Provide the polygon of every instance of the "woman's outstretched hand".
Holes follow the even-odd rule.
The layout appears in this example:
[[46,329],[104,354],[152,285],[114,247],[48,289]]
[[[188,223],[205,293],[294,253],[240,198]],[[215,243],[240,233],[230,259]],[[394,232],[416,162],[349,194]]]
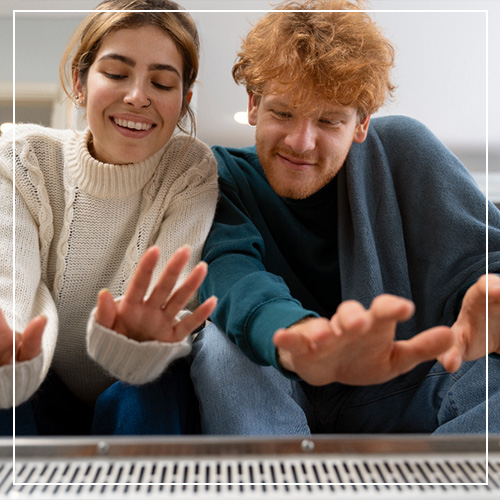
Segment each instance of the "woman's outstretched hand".
[[35,358],[41,351],[41,345],[42,335],[47,321],[44,316],[39,316],[30,321],[26,327],[23,334],[16,332],[14,337],[13,331],[8,324],[1,310],[0,311],[0,366],[11,364],[13,361],[13,344],[15,341],[15,360],[20,362],[29,360]]
[[167,263],[151,293],[147,295],[153,272],[158,260],[160,249],[154,245],[148,249],[141,258],[123,298],[116,301],[108,290],[102,290],[99,295],[95,319],[101,325],[137,341],[147,341],[154,340],[173,343],[182,340],[205,322],[216,307],[218,301],[214,296],[208,299],[191,313],[180,320],[176,319],[177,314],[184,308],[191,298],[197,292],[207,273],[207,265],[203,261],[196,265],[182,285],[172,293],[181,272],[190,258],[191,250],[187,245],[177,250]]

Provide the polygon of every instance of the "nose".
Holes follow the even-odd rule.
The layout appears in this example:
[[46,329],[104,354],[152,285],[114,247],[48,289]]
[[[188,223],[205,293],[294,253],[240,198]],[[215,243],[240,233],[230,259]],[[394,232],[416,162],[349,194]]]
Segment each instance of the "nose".
[[316,143],[316,132],[315,127],[311,120],[304,118],[303,119],[295,120],[290,124],[290,129],[286,135],[285,142],[295,153],[303,154],[315,149]]
[[148,97],[145,84],[138,81],[132,82],[125,95],[124,100],[125,103],[135,107],[148,107],[150,102],[151,102]]

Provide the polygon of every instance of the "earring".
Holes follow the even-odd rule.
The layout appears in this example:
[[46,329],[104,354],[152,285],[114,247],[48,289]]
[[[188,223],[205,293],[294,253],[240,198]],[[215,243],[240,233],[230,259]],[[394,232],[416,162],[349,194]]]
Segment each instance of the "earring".
[[81,104],[80,97],[81,96],[75,95],[73,98],[74,104],[76,109],[79,109]]

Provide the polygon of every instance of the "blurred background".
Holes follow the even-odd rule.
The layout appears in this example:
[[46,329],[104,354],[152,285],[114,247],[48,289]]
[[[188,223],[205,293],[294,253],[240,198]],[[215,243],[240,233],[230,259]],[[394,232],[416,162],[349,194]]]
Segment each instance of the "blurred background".
[[[376,115],[405,114],[421,120],[454,152],[471,171],[482,189],[486,192],[488,176],[488,195],[495,203],[500,204],[500,122],[497,118],[500,111],[500,30],[500,3],[496,0],[372,0],[367,5],[387,36],[395,44],[397,55],[394,77],[397,87],[395,98],[384,106]],[[0,5],[0,124],[6,128],[12,123],[14,109],[16,122],[33,122],[60,128],[68,127],[68,101],[62,95],[59,84],[58,67],[60,58],[71,33],[83,17],[98,4],[100,0],[2,0]],[[191,10],[199,28],[202,47],[201,69],[193,100],[197,118],[197,137],[211,145],[243,146],[253,144],[253,127],[235,122],[235,114],[246,111],[247,99],[245,89],[236,85],[231,78],[231,70],[240,42],[254,21],[278,2],[263,0],[179,0],[186,9]],[[12,102],[15,88],[15,108]]]

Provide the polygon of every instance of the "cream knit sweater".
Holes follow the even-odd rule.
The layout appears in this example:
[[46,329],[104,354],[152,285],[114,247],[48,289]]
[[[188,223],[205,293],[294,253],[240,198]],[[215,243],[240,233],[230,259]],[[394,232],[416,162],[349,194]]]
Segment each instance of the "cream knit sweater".
[[[191,141],[184,135],[176,136],[158,153],[138,164],[112,165],[96,161],[88,152],[89,131],[80,134],[70,130],[55,130],[33,125],[20,125],[15,131],[15,221],[13,211],[13,136],[0,137],[0,306],[9,323],[13,326],[13,246],[12,229],[15,222],[15,330],[22,332],[29,320],[42,313],[49,319],[42,340],[42,354],[30,361],[15,363],[15,405],[21,404],[34,394],[51,367],[75,395],[90,403],[116,379],[139,385],[155,379],[173,359],[186,355],[190,349],[190,339],[172,344],[154,341],[138,342],[97,325],[92,314],[99,290],[107,287],[116,298],[123,295],[138,260],[145,250],[155,243],[161,250],[153,284],[174,250],[186,243],[193,247],[192,257],[179,281],[184,279],[201,257],[202,247],[212,222],[217,199],[217,178],[216,163],[209,148],[197,140]],[[11,365],[0,367],[0,409],[13,406],[13,369]],[[192,310],[197,304],[197,297],[187,307]]]

